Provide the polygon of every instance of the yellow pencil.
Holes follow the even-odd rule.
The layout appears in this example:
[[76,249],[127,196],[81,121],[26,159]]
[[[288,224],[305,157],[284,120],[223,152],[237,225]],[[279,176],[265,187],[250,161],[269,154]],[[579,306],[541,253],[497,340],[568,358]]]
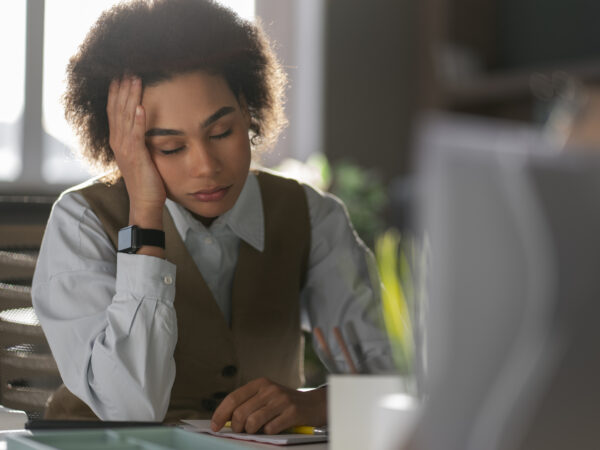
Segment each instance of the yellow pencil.
[[315,434],[315,427],[309,426],[295,426],[297,427],[293,427],[289,430],[285,430],[295,434],[306,434],[311,435]]

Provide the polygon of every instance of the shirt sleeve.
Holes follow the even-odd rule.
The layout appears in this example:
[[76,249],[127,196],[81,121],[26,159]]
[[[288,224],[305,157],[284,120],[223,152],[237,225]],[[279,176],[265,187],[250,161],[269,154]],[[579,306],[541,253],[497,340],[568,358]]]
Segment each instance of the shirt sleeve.
[[313,337],[313,346],[330,372],[348,372],[349,368],[333,333],[333,327],[339,327],[356,365],[360,371],[379,373],[393,371],[393,363],[389,343],[384,328],[381,304],[380,283],[373,255],[357,235],[351,224],[345,207],[342,202],[333,195],[320,193],[308,185],[304,185],[308,202],[311,225],[311,245],[306,283],[301,294],[303,326],[308,329],[321,328],[334,357],[333,365],[327,361],[317,341]]
[[117,253],[96,215],[91,210],[81,194],[68,192],[55,203],[47,225],[34,276],[32,290],[33,305],[57,363],[62,379],[68,389],[90,406],[101,420],[123,420],[162,421],[166,413],[175,376],[174,350],[177,339],[177,324],[174,306],[176,267],[168,261],[150,256]]

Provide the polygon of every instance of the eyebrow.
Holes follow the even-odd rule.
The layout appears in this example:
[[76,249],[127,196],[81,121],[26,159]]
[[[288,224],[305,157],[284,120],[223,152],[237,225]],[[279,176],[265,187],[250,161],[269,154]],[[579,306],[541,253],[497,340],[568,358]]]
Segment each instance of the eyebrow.
[[[228,106],[224,106],[211,115],[205,120],[201,123],[201,127],[203,130],[224,116],[231,113],[235,111],[235,108]],[[184,134],[182,131],[173,129],[156,128],[152,128],[145,132],[145,137],[164,136],[179,136]]]

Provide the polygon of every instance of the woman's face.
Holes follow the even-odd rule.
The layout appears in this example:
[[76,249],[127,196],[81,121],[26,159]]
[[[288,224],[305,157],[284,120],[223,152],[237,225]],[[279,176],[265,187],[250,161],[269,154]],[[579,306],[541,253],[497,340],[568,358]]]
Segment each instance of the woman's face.
[[146,145],[164,182],[168,197],[197,215],[208,219],[217,217],[233,207],[245,183],[249,170],[251,155],[248,132],[250,123],[247,111],[238,101],[223,78],[203,72],[193,72],[174,76],[168,80],[145,88],[142,99],[146,114]]

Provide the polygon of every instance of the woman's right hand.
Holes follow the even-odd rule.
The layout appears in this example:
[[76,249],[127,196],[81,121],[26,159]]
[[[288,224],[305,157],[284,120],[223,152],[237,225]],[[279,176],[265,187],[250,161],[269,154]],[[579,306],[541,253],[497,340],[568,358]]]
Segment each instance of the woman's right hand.
[[143,228],[162,229],[162,212],[166,197],[166,192],[164,183],[155,165],[145,144],[145,111],[141,104],[142,94],[142,83],[140,77],[126,76],[119,80],[115,79],[110,83],[108,96],[107,111],[110,135],[109,142],[126,185],[130,201],[130,225],[137,225]]

